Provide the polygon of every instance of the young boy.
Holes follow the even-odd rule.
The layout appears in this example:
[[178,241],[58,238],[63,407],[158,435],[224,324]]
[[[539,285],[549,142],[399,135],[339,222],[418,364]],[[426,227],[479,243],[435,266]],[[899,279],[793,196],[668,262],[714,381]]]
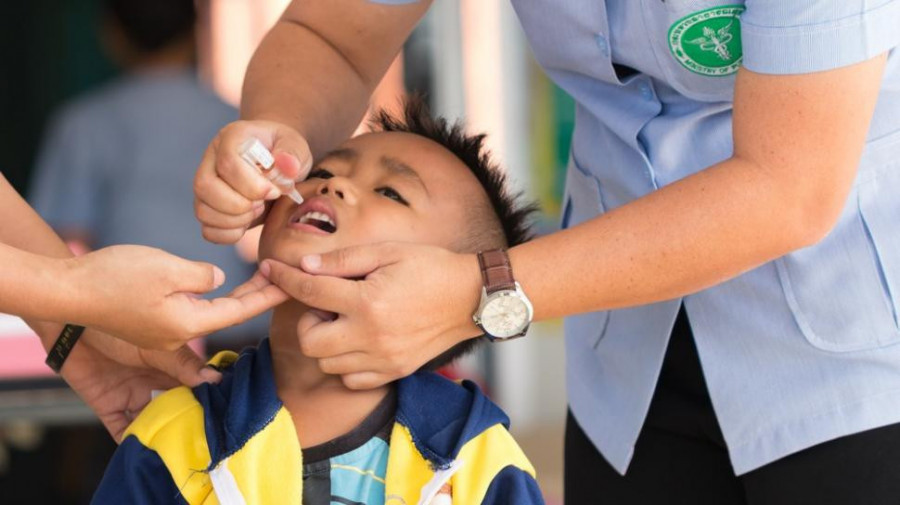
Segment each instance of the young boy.
[[[458,385],[426,370],[373,391],[347,390],[339,376],[327,375],[299,349],[304,332],[315,324],[328,323],[329,315],[291,300],[273,310],[269,339],[242,354],[220,353],[212,361],[224,371],[221,384],[172,389],[155,399],[130,426],[94,498],[94,503],[271,504],[414,504],[543,503],[532,466],[507,431],[508,417],[470,382]],[[375,119],[380,131],[350,139],[318,162],[306,181],[296,184],[305,201],[301,206],[284,197],[274,204],[263,228],[259,256],[296,264],[304,254],[326,252],[342,247],[386,241],[427,243],[467,252],[508,247],[528,239],[526,220],[534,207],[518,205],[506,188],[504,176],[491,164],[483,148],[483,136],[466,136],[459,126],[431,118],[420,99],[407,103],[403,122],[381,114]],[[472,348],[475,339],[453,348],[426,367],[434,369]]]

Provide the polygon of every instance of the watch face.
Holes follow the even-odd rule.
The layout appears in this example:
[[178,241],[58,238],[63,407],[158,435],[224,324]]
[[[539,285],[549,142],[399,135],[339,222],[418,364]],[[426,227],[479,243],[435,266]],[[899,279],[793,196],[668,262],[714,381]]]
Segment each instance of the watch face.
[[520,297],[513,295],[501,295],[490,299],[481,312],[481,324],[485,331],[496,338],[508,338],[519,334],[524,330],[530,319],[529,311],[527,305]]

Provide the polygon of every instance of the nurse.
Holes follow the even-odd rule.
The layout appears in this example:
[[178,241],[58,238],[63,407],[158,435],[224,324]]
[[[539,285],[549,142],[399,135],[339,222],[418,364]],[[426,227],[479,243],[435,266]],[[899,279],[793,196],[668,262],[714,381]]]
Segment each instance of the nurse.
[[[273,282],[303,302],[340,315],[304,336],[304,350],[353,388],[370,388],[408,373],[461,340],[485,333],[496,342],[525,330],[530,321],[565,316],[569,415],[566,439],[566,497],[568,503],[713,503],[717,504],[886,503],[900,495],[900,326],[900,55],[900,0],[567,0],[513,0],[538,62],[578,102],[563,216],[563,230],[508,251],[479,258],[425,246],[380,244],[304,258],[298,268],[269,261],[261,266]],[[250,136],[263,137],[289,176],[305,175],[312,161],[350,134],[364,112],[367,98],[430,2],[331,0],[327,2],[292,2],[252,59],[245,82],[241,121],[227,127],[214,139],[196,177],[196,211],[208,239],[235,242],[253,220],[253,206],[275,190],[261,175],[240,169],[238,146]],[[482,303],[484,257],[521,284],[508,294],[532,312]],[[494,314],[507,324],[474,326],[473,317]]]

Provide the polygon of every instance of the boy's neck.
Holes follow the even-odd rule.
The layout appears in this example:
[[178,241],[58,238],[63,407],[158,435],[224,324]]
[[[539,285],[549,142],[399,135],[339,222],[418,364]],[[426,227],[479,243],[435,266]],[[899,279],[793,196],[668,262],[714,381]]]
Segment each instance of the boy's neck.
[[327,374],[321,371],[316,359],[305,356],[300,349],[300,341],[303,337],[297,330],[300,317],[309,309],[296,301],[290,301],[279,306],[273,312],[270,327],[270,343],[274,372],[278,395],[293,418],[301,447],[310,447],[333,439],[353,430],[370,414],[389,391],[389,386],[363,391],[352,390],[344,386],[340,376]]

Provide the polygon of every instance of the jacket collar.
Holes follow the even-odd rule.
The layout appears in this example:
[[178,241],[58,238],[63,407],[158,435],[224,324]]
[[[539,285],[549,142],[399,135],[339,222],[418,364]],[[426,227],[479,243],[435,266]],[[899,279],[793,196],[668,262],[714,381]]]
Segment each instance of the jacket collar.
[[[417,450],[436,468],[447,468],[465,443],[495,424],[509,425],[509,418],[471,382],[465,381],[459,385],[432,372],[418,372],[397,382],[398,398],[396,420],[408,429]],[[219,354],[213,360],[213,364],[223,366],[223,380],[218,384],[203,384],[193,389],[195,396],[204,409],[205,430],[211,458],[210,469],[245,445],[249,439],[268,425],[283,406],[277,395],[269,339],[264,339],[257,348],[246,349],[238,357],[233,353]]]
[[246,444],[248,440],[267,426],[275,417],[283,405],[277,394],[274,377],[269,341],[265,338],[257,348],[247,349],[239,355],[229,352],[217,354],[210,363],[222,370],[222,380],[217,384],[202,384],[192,389],[194,394],[204,410],[205,431],[211,459],[210,468],[214,468],[223,460],[236,452]]
[[463,445],[493,425],[501,424],[509,428],[509,419],[501,409],[485,396],[472,381],[464,381],[459,385],[433,372],[419,372],[398,381],[398,410],[396,416],[398,422],[409,429],[413,441],[418,451],[437,468],[447,468],[457,456]]

